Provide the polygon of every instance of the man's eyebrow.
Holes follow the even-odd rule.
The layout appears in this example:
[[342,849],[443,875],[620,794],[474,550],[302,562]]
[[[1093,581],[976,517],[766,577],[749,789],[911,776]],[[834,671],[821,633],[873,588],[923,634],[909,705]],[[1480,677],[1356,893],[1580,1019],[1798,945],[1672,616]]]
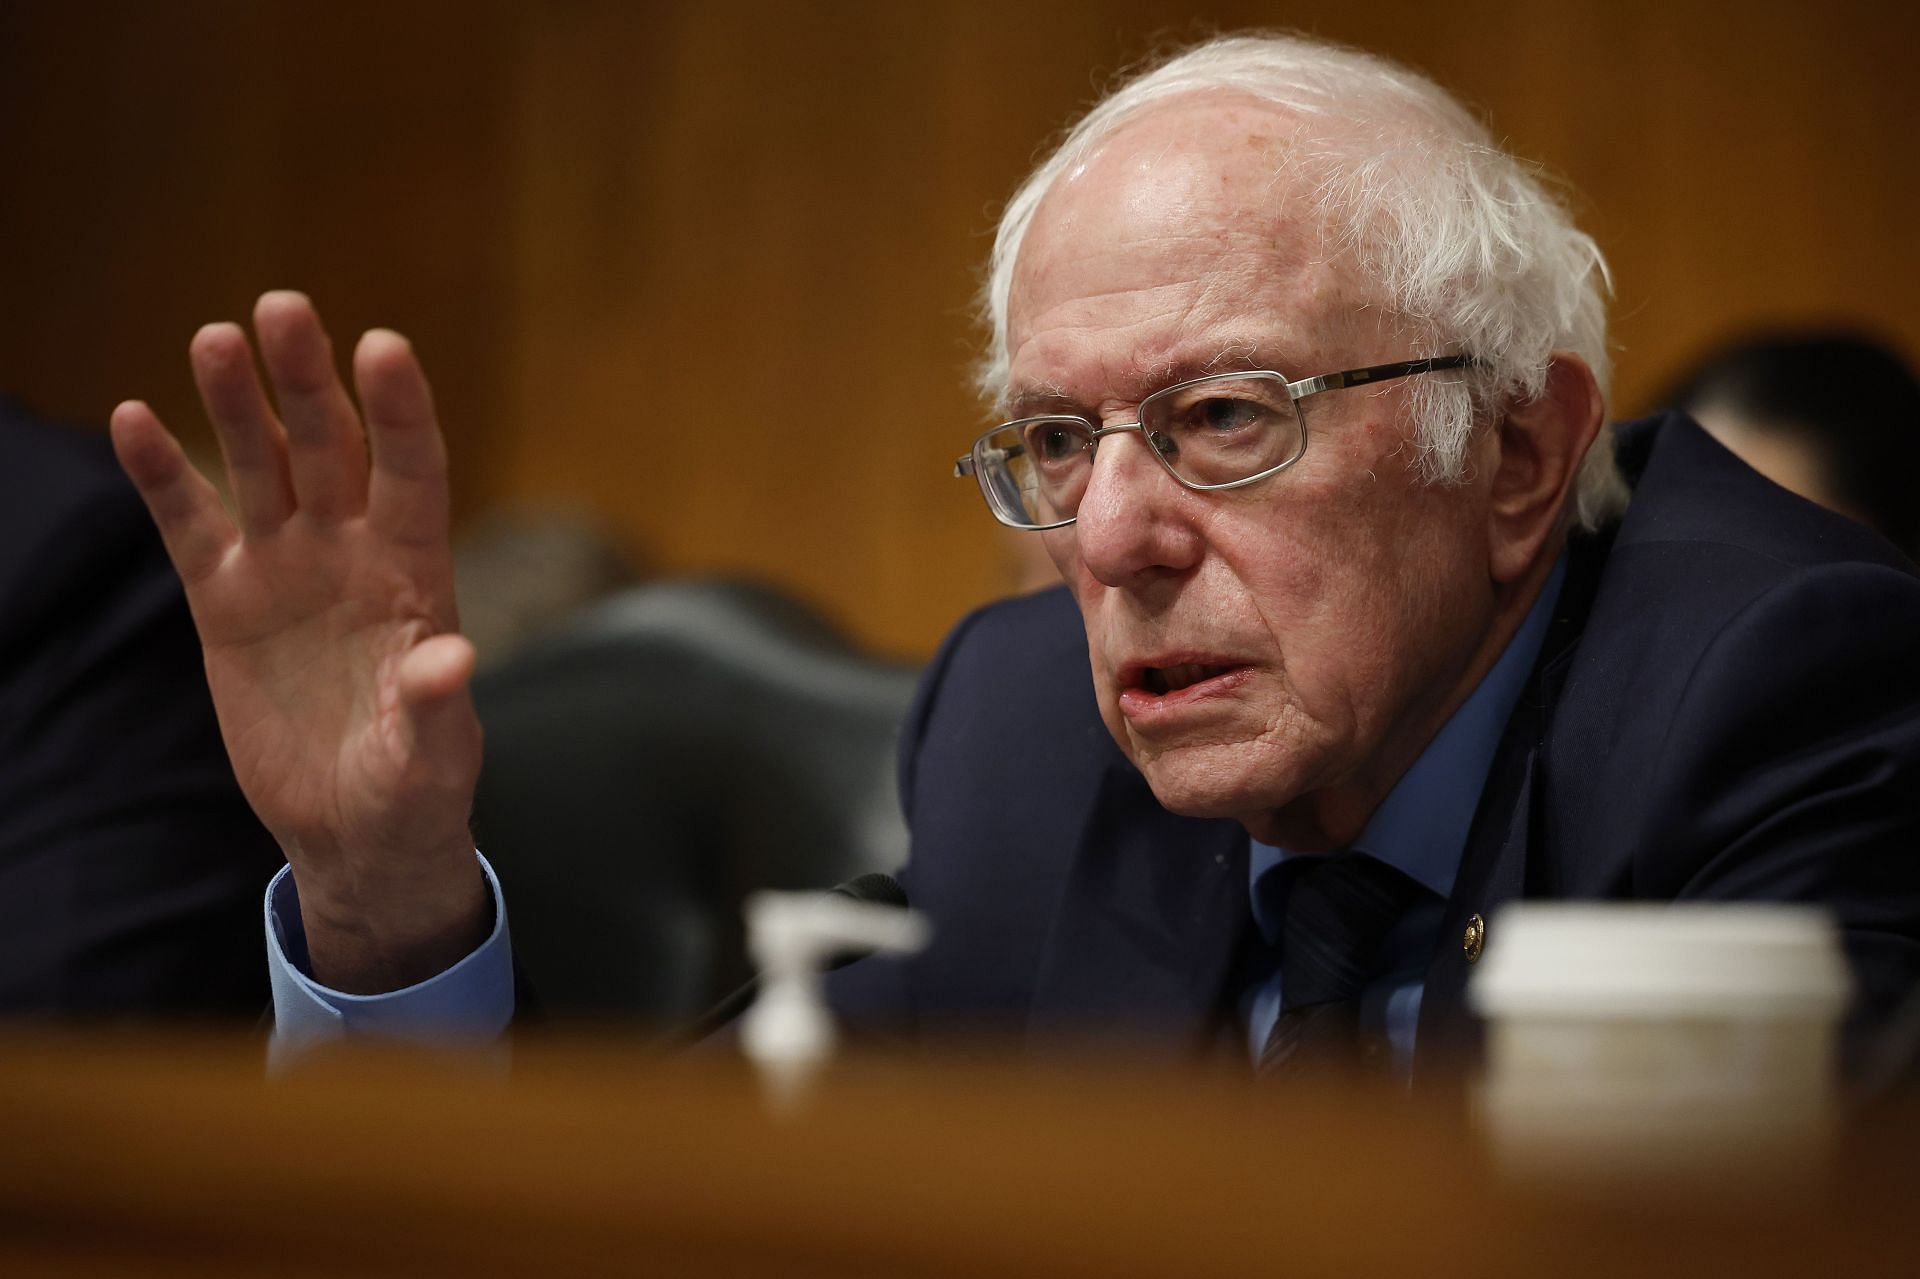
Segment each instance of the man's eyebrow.
[[1051,414],[1079,414],[1083,409],[1063,387],[1048,383],[1022,389],[1008,398],[1003,410],[1011,420]]
[[1224,372],[1247,371],[1270,367],[1271,361],[1262,357],[1257,347],[1251,343],[1241,342],[1224,346],[1191,376],[1203,376]]

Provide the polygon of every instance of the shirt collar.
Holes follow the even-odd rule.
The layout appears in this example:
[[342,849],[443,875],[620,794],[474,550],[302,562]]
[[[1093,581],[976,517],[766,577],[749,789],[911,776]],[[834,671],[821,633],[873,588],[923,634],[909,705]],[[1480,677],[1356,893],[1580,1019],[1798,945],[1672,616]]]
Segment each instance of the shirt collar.
[[[1502,736],[1544,642],[1566,572],[1566,556],[1563,552],[1538,597],[1498,660],[1380,804],[1351,847],[1395,867],[1444,899],[1450,894],[1476,810]],[[1254,915],[1264,931],[1278,923],[1264,918],[1260,877],[1291,855],[1288,851],[1254,841],[1251,848],[1250,869]]]

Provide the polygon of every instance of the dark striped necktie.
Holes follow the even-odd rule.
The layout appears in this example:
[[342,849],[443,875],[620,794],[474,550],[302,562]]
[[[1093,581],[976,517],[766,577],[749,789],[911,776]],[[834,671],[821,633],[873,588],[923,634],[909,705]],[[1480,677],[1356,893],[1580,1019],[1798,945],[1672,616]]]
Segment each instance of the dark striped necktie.
[[1262,1076],[1281,1077],[1306,1069],[1354,1068],[1360,1064],[1359,1006],[1368,983],[1378,976],[1385,941],[1395,925],[1425,889],[1402,872],[1364,853],[1349,852],[1312,860],[1301,865],[1287,891],[1280,932],[1281,1011],[1264,1044],[1257,1069]]

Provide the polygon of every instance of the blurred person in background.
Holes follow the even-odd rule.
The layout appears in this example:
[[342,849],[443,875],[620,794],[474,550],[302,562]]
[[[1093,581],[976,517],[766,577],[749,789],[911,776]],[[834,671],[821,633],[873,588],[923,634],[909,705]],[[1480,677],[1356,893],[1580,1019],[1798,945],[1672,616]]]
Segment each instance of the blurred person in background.
[[257,966],[264,940],[256,886],[282,859],[237,787],[220,737],[184,595],[131,485],[118,469],[105,438],[37,419],[16,404],[0,398],[0,1016],[68,1019],[259,1018],[268,987]]
[[1747,337],[1718,350],[1682,377],[1660,402],[1688,413],[1729,450],[1779,485],[1881,532],[1910,558],[1920,558],[1920,380],[1895,351],[1869,338],[1849,333],[1807,331]]
[[[1604,260],[1533,173],[1441,88],[1405,68],[1341,46],[1285,36],[1214,40],[1145,71],[1096,105],[1012,198],[1000,226],[985,290],[992,339],[981,384],[1005,420],[962,457],[996,518],[1040,540],[1066,587],[986,607],[959,624],[928,671],[902,738],[901,794],[915,843],[903,880],[935,931],[924,955],[850,965],[828,979],[835,1008],[857,1026],[911,1035],[968,1029],[1033,1040],[1098,1029],[1232,1051],[1271,1075],[1330,1064],[1406,1071],[1469,1046],[1463,991],[1497,907],[1521,897],[1820,904],[1836,917],[1862,987],[1858,1027],[1885,1015],[1920,970],[1920,577],[1876,537],[1765,482],[1679,414],[1608,428]],[[339,1034],[490,1035],[513,1014],[506,902],[466,825],[482,751],[448,555],[446,454],[422,368],[398,333],[368,332],[351,355],[356,407],[310,300],[282,291],[262,296],[252,318],[273,401],[238,325],[203,327],[190,355],[234,482],[234,520],[145,404],[119,407],[113,437],[187,584],[240,781],[291,863],[269,889],[277,1034],[289,1048]]]
[[504,663],[531,642],[566,625],[593,604],[641,581],[641,570],[608,530],[584,513],[557,511],[495,511],[466,527],[453,549],[457,594],[464,601],[462,631],[474,644],[481,670]]

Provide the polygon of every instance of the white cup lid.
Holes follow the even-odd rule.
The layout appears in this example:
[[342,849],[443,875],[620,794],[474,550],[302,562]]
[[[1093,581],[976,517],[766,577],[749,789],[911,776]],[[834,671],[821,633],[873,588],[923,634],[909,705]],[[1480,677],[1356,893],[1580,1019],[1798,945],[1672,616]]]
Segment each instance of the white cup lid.
[[1763,903],[1681,904],[1526,902],[1504,908],[1488,925],[1485,949],[1468,993],[1471,1003],[1482,1016],[1720,1017],[1839,1016],[1853,986],[1834,924],[1823,910],[1809,906]]

